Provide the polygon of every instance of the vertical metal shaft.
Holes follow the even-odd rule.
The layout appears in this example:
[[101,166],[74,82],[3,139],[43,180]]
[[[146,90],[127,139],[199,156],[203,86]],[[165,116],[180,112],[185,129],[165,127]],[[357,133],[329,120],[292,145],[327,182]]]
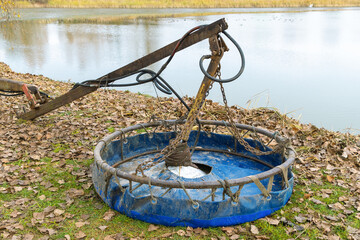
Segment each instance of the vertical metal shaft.
[[[188,115],[187,120],[184,126],[182,134],[182,139],[181,137],[182,142],[187,142],[190,133],[194,125],[195,121],[204,102],[207,93],[213,81],[206,77],[204,78],[198,92],[194,102],[190,111]],[[210,49],[212,53],[211,60],[209,65],[207,71],[211,76],[215,76],[221,59],[223,55],[224,49],[220,48],[219,43],[217,36],[214,36],[209,39],[210,45]]]

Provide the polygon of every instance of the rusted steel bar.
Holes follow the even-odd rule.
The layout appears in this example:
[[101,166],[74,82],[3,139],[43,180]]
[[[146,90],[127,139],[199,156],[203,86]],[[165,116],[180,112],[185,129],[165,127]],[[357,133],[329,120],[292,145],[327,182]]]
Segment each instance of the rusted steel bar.
[[[108,81],[109,84],[113,81],[109,79],[117,78],[139,70],[152,64],[171,55],[173,51],[179,40],[172,43],[133,62],[127,65],[107,74],[102,77],[98,78],[98,80]],[[76,87],[78,88],[73,89],[61,96],[47,103],[42,105],[38,108],[30,111],[20,116],[20,118],[28,120],[32,120],[38,117],[62,106],[67,104],[88,94],[97,90],[98,86],[88,87],[82,86]],[[228,28],[228,26],[225,19],[221,19],[201,28],[187,37],[180,46],[178,50],[179,51],[210,37],[219,33]]]
[[[202,107],[208,91],[213,82],[213,81],[205,76],[198,91],[191,109],[189,113],[183,129],[182,136],[182,142],[187,142],[190,133],[201,108]],[[225,50],[219,46],[217,35],[210,37],[209,41],[210,45],[210,49],[212,53],[211,60],[209,65],[207,71],[209,75],[214,77],[218,69],[219,64]]]

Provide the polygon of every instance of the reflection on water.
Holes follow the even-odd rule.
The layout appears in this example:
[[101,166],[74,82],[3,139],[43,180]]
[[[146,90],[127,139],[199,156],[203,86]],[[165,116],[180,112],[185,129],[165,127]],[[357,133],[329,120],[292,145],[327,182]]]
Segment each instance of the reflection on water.
[[[236,38],[244,50],[246,58],[245,72],[240,79],[225,86],[230,103],[245,107],[249,99],[251,107],[269,106],[279,108],[283,113],[295,111],[294,116],[302,115],[302,122],[309,122],[335,130],[343,130],[348,127],[360,129],[360,97],[358,93],[360,86],[360,69],[358,63],[360,56],[360,13],[359,9],[355,8],[344,11],[314,12],[283,12],[236,14],[228,14],[224,16],[229,24],[228,32]],[[128,24],[113,25],[41,23],[37,21],[18,21],[10,27],[0,27],[0,60],[9,64],[14,71],[42,74],[57,80],[80,82],[84,80],[97,78],[169,43],[179,38],[190,28],[217,20],[220,16],[199,16],[182,18],[132,21]],[[208,45],[206,41],[177,54],[172,63],[163,75],[182,95],[195,95],[202,78],[198,65],[199,58],[204,54],[209,54]],[[23,14],[25,19],[66,17],[75,14],[97,16],[110,15],[119,10],[88,9],[52,11],[41,10],[26,10]],[[231,51],[225,55],[222,64],[223,77],[237,73],[239,57],[233,46],[229,44]],[[152,84],[128,89],[155,95]],[[216,85],[209,97],[216,101],[221,101],[221,95]],[[161,63],[151,66],[154,70],[158,69]],[[131,11],[150,11],[148,10],[127,10]]]

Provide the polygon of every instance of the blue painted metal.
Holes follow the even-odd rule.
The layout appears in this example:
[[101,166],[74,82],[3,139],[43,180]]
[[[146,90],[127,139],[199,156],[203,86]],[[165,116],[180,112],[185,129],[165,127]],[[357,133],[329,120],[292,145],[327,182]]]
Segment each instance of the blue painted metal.
[[[199,203],[199,208],[190,201],[183,189],[172,189],[162,197],[161,195],[168,189],[151,185],[152,196],[157,200],[155,205],[150,193],[150,186],[145,184],[140,186],[135,191],[129,192],[129,181],[125,179],[120,179],[120,183],[127,190],[122,193],[113,175],[106,188],[106,174],[102,169],[95,166],[92,171],[94,185],[97,193],[110,207],[130,217],[152,223],[173,226],[210,227],[233,225],[255,220],[278,210],[286,204],[291,195],[294,181],[290,170],[288,174],[289,184],[288,188],[284,188],[281,175],[275,175],[270,198],[265,198],[254,183],[246,184],[241,191],[239,203],[235,203],[226,195],[223,200],[223,188],[217,188],[213,202],[211,198],[201,201],[211,193],[211,189],[191,189],[187,190],[193,200]],[[201,151],[195,151],[192,157],[193,163],[201,163],[212,167],[211,172],[205,176],[191,179],[178,176],[167,169],[164,163],[160,163],[145,172],[150,178],[165,179],[170,181],[195,182],[236,179],[266,171],[270,168],[260,163],[245,158],[224,153]],[[127,143],[123,145],[123,158],[127,158],[142,153],[163,148],[169,144],[169,140],[175,137],[175,133],[171,132],[166,133],[142,134],[127,138]],[[201,132],[197,147],[225,150],[234,148],[233,136]],[[121,141],[113,141],[102,151],[102,157],[110,166],[121,160]],[[132,173],[140,163],[155,155],[149,154],[144,156],[135,158],[129,162],[120,165],[121,170]],[[256,157],[274,166],[280,165],[282,161],[280,154],[272,154]],[[245,150],[243,146],[237,143],[237,152],[252,156],[256,156]],[[188,142],[190,146],[194,143],[196,133],[192,132]],[[253,146],[261,146],[259,142],[252,140],[246,140]],[[265,179],[260,182],[266,187],[269,180]],[[233,186],[230,190],[235,193],[238,187]],[[139,183],[133,182],[133,190]]]

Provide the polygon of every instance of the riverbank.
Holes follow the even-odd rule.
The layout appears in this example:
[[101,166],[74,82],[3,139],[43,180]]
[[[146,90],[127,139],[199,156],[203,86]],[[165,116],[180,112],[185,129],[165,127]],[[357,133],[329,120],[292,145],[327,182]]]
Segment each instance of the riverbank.
[[[328,131],[309,124],[305,125],[287,116],[270,109],[247,109],[232,107],[236,119],[243,123],[275,131],[290,138],[298,155],[293,169],[295,176],[295,189],[289,203],[281,210],[266,218],[234,227],[202,229],[157,226],[132,219],[111,210],[97,196],[91,183],[90,166],[93,161],[93,147],[100,139],[117,129],[148,121],[155,113],[159,118],[176,119],[186,113],[178,101],[172,98],[155,98],[131,92],[101,89],[81,99],[32,121],[23,121],[16,118],[15,112],[20,110],[26,101],[24,96],[12,97],[0,96],[0,234],[3,239],[122,239],[185,239],[189,237],[193,239],[284,239],[288,238],[301,239],[360,239],[360,136]],[[59,82],[40,75],[14,73],[5,63],[0,63],[0,77],[13,79],[36,85],[43,91],[54,96],[59,96],[73,87],[71,83]],[[208,100],[201,113],[201,119],[225,120],[223,106]],[[185,98],[188,103],[192,103],[192,98]]]
[[167,0],[148,1],[140,0],[126,0],[128,1],[112,0],[107,1],[99,0],[71,0],[67,1],[59,0],[44,0],[40,1],[16,1],[16,7],[21,8],[31,8],[35,7],[46,8],[274,8],[283,7],[287,8],[298,7],[349,7],[360,6],[360,0],[298,0],[294,1],[280,0],[246,0],[242,1],[224,0],[220,1],[208,0],[202,1],[198,0],[194,1],[180,0],[175,1]]

